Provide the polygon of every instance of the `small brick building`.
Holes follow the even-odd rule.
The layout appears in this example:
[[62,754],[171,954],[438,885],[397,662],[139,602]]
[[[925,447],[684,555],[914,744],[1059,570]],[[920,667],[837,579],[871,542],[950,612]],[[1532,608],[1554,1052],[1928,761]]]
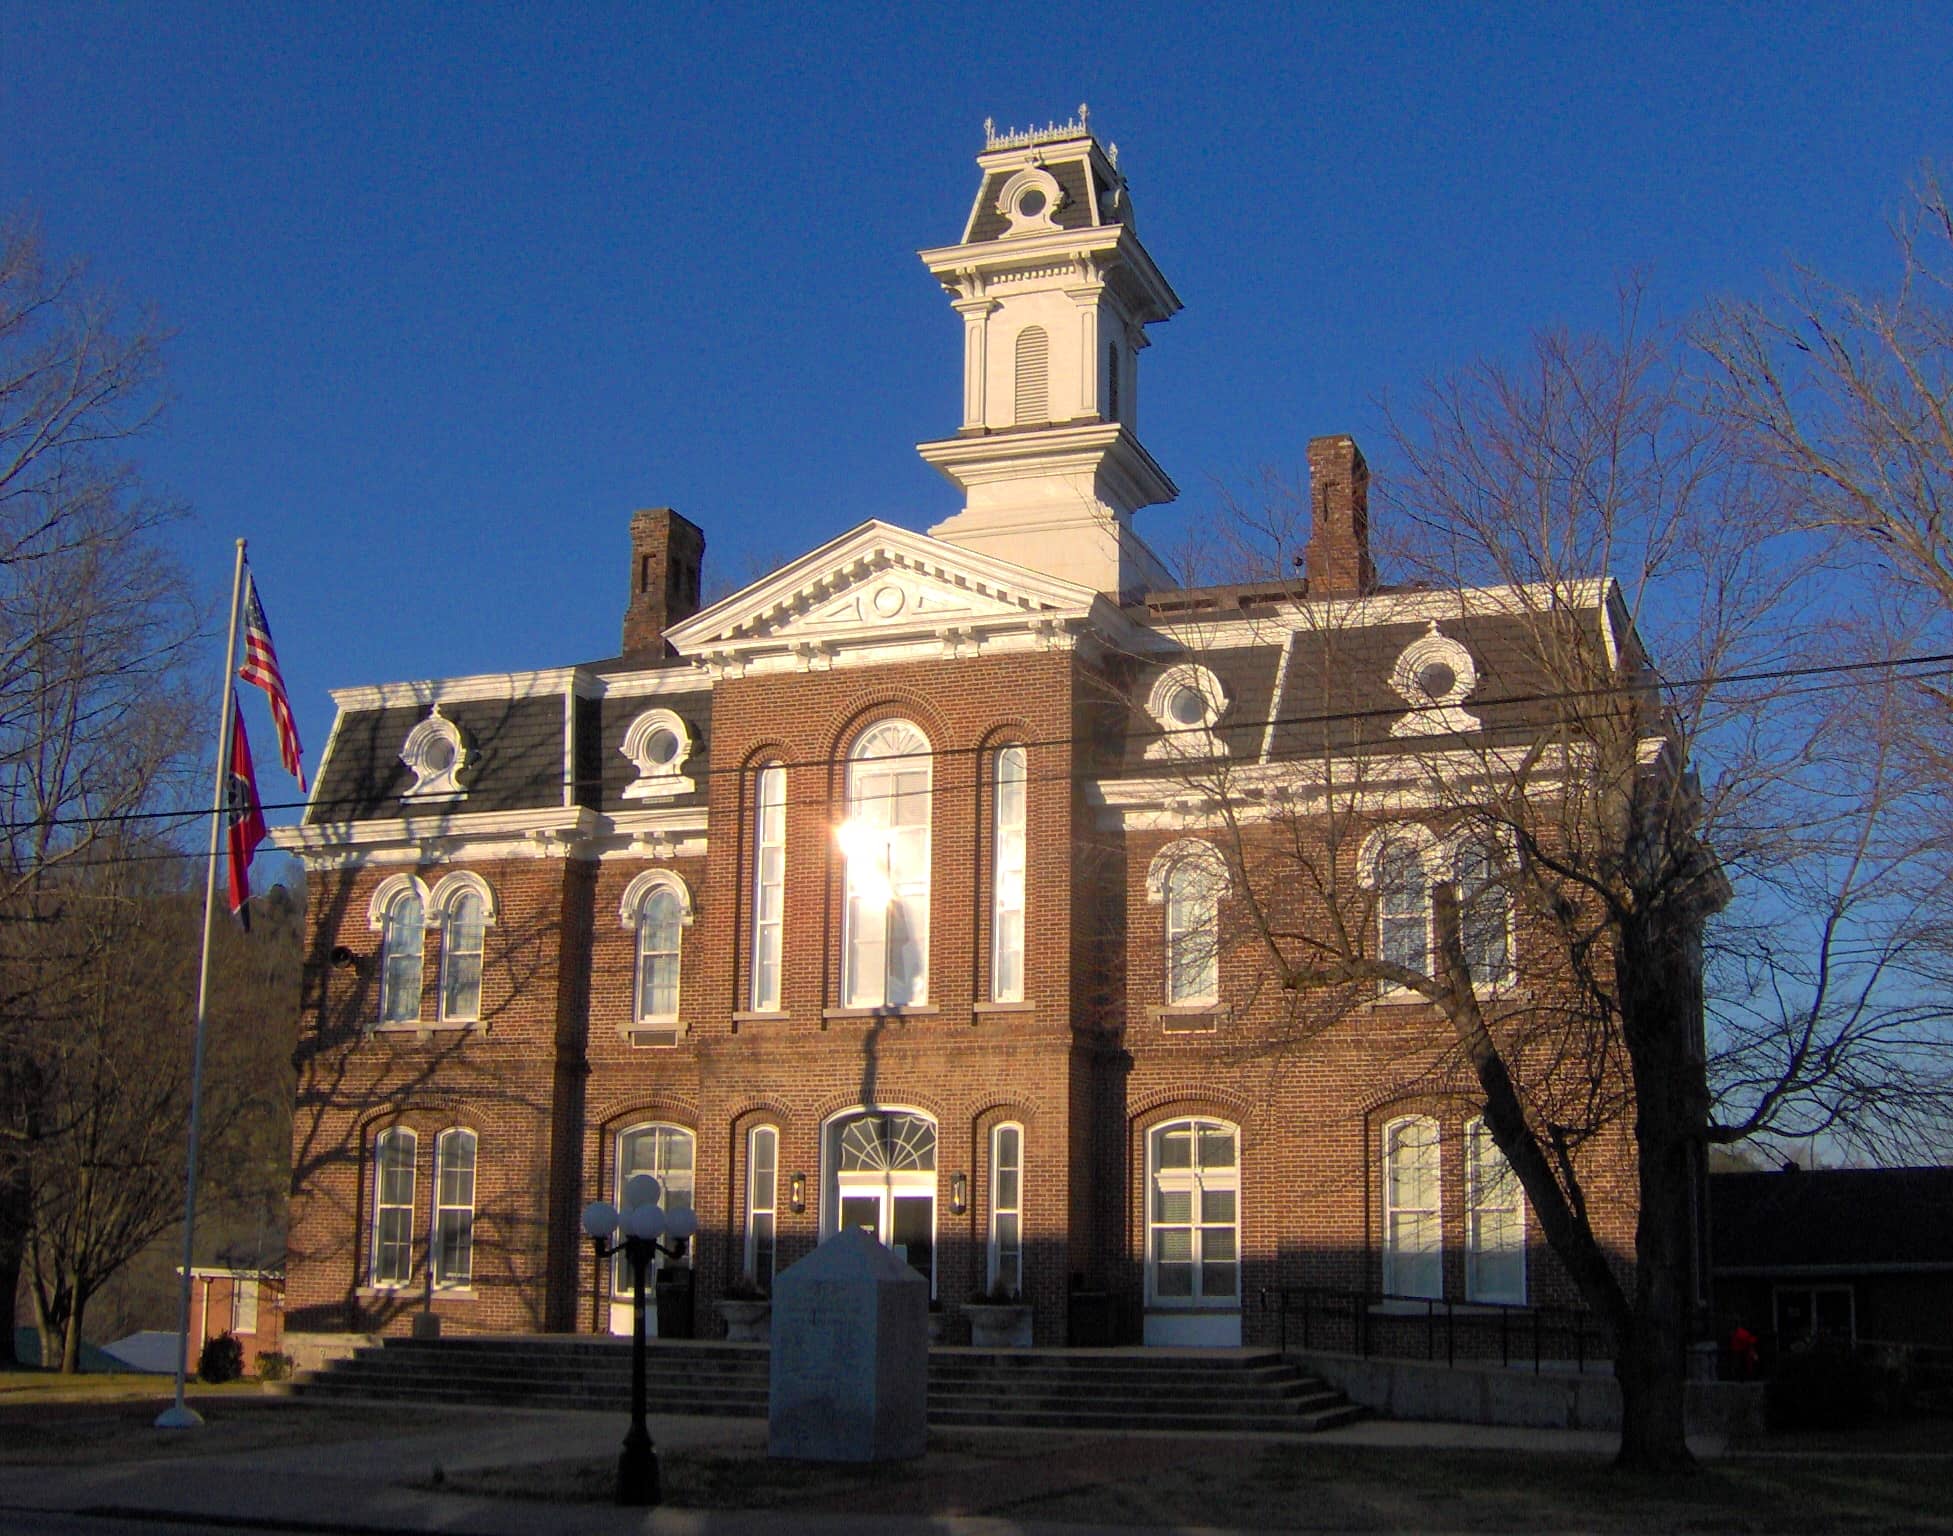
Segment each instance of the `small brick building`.
[[[920,453],[966,493],[963,509],[925,534],[872,520],[701,610],[702,530],[666,508],[633,517],[621,654],[528,672],[346,689],[305,822],[278,839],[307,862],[309,905],[288,1269],[288,1337],[404,1331],[429,1308],[454,1332],[624,1329],[629,1277],[592,1261],[577,1213],[645,1170],[702,1222],[673,1320],[712,1331],[710,1301],[742,1274],[760,1285],[843,1225],[868,1227],[929,1277],[955,1340],[959,1305],[979,1292],[1022,1292],[1032,1338],[1227,1344],[1273,1338],[1263,1288],[1313,1284],[1504,1302],[1575,1300],[1491,1148],[1435,1011],[1402,995],[1299,995],[1272,987],[1230,885],[1229,817],[1195,781],[1231,774],[1258,797],[1346,755],[1381,773],[1442,743],[1524,740],[1538,721],[1526,708],[1474,709],[1474,696],[1534,697],[1525,606],[1507,589],[1444,593],[1380,588],[1369,553],[1366,464],[1347,436],[1310,442],[1314,531],[1295,579],[1273,585],[1183,590],[1133,529],[1136,513],[1177,493],[1137,436],[1137,366],[1147,333],[1181,306],[1136,235],[1125,177],[1085,127],[991,138],[962,240],[922,254],[964,322],[962,423]],[[1614,1252],[1631,1247],[1634,1178],[1623,1134],[1583,1146]],[[1428,911],[1378,908],[1378,943],[1429,943]],[[1598,580],[1574,617],[1600,639],[1623,621]],[[1504,905],[1480,937],[1508,959],[1529,944]]]

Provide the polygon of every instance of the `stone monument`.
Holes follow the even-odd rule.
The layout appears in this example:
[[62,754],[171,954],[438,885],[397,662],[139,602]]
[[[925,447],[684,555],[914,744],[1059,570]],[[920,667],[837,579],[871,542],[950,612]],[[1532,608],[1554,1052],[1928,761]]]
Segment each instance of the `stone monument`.
[[862,1462],[915,1458],[925,1453],[928,1361],[928,1282],[887,1248],[859,1228],[839,1233],[776,1276],[773,1299],[768,1449],[770,1456],[808,1460]]

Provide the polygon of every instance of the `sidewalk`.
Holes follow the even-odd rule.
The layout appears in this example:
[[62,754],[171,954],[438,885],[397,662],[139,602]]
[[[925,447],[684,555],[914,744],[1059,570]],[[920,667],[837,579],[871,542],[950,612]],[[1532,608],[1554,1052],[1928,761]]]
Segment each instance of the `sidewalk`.
[[[213,1440],[211,1453],[97,1466],[0,1468],[0,1528],[31,1530],[35,1512],[289,1531],[380,1533],[470,1532],[482,1536],[543,1536],[647,1532],[668,1536],[775,1536],[784,1528],[813,1533],[944,1533],[948,1536],[1080,1536],[1126,1528],[928,1514],[929,1505],[980,1506],[996,1493],[997,1471],[963,1467],[875,1492],[872,1514],[851,1497],[816,1496],[794,1511],[626,1510],[603,1504],[558,1505],[536,1500],[481,1497],[400,1485],[429,1480],[437,1464],[450,1477],[478,1470],[611,1456],[622,1434],[621,1418],[608,1414],[480,1409],[462,1427],[359,1439],[339,1444],[224,1453]],[[1159,1434],[1124,1436],[1051,1436],[1052,1452],[1011,1466],[1013,1496],[1097,1486],[1110,1467],[1134,1456],[1160,1464],[1228,1454],[1229,1448],[1283,1437],[1243,1437],[1238,1441]],[[1356,1446],[1604,1455],[1614,1448],[1611,1435],[1367,1420],[1305,1439],[1311,1447]],[[764,1454],[766,1427],[763,1420],[673,1417],[652,1419],[653,1440],[668,1459],[694,1449]],[[1698,1454],[1720,1454],[1720,1445],[1702,1444]]]

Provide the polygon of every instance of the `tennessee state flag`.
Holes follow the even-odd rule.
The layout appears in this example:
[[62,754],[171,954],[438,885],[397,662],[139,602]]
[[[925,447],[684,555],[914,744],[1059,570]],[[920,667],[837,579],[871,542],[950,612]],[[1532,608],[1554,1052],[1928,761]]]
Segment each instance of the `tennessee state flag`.
[[229,897],[231,909],[248,931],[249,923],[246,907],[250,896],[248,869],[256,848],[268,833],[256,788],[254,768],[241,712],[233,698],[231,761],[226,779],[226,807],[229,866]]

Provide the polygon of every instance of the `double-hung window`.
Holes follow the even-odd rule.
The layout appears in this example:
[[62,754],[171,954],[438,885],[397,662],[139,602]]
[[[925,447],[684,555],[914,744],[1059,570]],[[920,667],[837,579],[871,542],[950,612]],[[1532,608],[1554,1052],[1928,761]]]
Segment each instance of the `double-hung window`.
[[449,899],[441,922],[441,987],[440,1018],[445,1021],[474,1021],[480,1017],[485,931],[486,905],[479,892],[465,888]]
[[412,889],[402,889],[387,904],[382,922],[380,1011],[383,1023],[410,1023],[420,1019],[425,933],[425,910],[420,895]]
[[1023,746],[1008,746],[995,754],[994,849],[992,928],[992,1001],[1017,1002],[1024,998],[1026,834],[1027,824],[1027,752]]
[[1510,905],[1494,853],[1483,842],[1469,841],[1458,848],[1453,866],[1458,905],[1461,946],[1472,982],[1478,987],[1498,986],[1509,978],[1511,967]]
[[433,1283],[437,1287],[465,1287],[471,1283],[477,1140],[475,1132],[460,1127],[441,1132],[436,1149],[436,1188],[431,1260]]
[[930,871],[931,770],[929,742],[915,726],[898,720],[883,722],[864,733],[851,754],[847,782],[847,820],[839,831],[846,867],[845,1005],[855,1008],[924,1004],[928,994]]
[[397,1288],[411,1283],[415,1242],[414,1218],[417,1138],[412,1130],[396,1127],[380,1132],[374,1143],[373,1216],[369,1279],[375,1288]]
[[1148,1220],[1149,1302],[1166,1306],[1239,1305],[1238,1201],[1240,1186],[1238,1131],[1225,1123],[1198,1119],[1176,1121],[1156,1128],[1149,1137],[1150,1182]]
[[1466,1295],[1469,1300],[1515,1304],[1526,1301],[1524,1199],[1516,1176],[1483,1119],[1474,1119],[1465,1126],[1467,1201]]
[[1190,857],[1177,860],[1167,875],[1165,907],[1166,1000],[1169,1005],[1199,1005],[1218,1001],[1218,929],[1220,882],[1213,864],[1205,859]]
[[679,893],[667,884],[652,888],[639,906],[637,922],[637,992],[635,1014],[639,1021],[675,1021],[679,1014],[681,942],[684,908]]
[[1422,850],[1416,842],[1399,837],[1389,840],[1376,856],[1376,874],[1378,923],[1378,957],[1385,963],[1424,976],[1430,971],[1430,891]]
[[781,1007],[786,819],[786,769],[777,763],[760,769],[755,780],[755,807],[753,890],[753,946],[748,1004],[754,1011],[774,1011]]
[[1388,1295],[1424,1298],[1443,1297],[1439,1123],[1429,1116],[1410,1116],[1391,1121],[1383,1128],[1383,1290]]
[[743,1272],[746,1278],[763,1290],[771,1290],[775,1271],[778,1174],[778,1131],[770,1125],[753,1128],[748,1139],[747,1217]]
[[1023,1126],[1013,1123],[996,1126],[992,1134],[991,1211],[988,1273],[989,1287],[1015,1294],[1021,1292],[1023,1284],[1022,1260]]

